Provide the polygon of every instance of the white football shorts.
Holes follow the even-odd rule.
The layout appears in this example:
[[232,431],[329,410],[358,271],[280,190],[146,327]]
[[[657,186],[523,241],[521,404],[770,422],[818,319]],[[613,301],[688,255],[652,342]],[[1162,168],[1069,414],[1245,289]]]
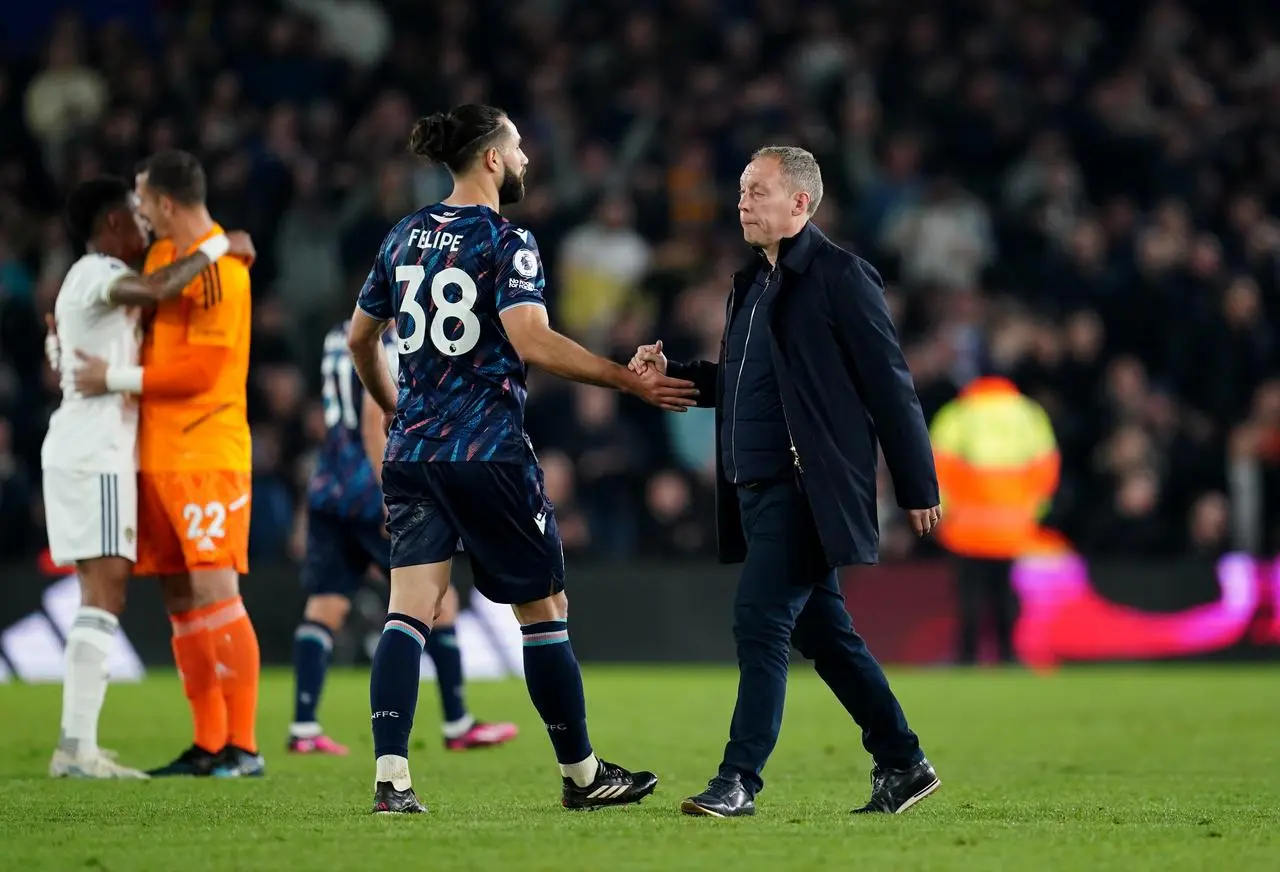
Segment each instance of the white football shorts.
[[46,468],[43,472],[43,497],[51,558],[58,566],[71,566],[77,561],[107,556],[118,556],[136,562],[137,550],[137,472],[108,473]]

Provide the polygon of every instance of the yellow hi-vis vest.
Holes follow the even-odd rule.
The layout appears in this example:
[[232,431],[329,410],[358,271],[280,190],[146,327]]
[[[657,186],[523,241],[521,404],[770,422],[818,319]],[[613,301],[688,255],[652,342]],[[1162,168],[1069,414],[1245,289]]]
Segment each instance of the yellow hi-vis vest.
[[938,412],[931,425],[930,432],[942,497],[943,519],[936,532],[940,543],[951,552],[964,556],[995,559],[1011,559],[1046,550],[1062,550],[1063,544],[1058,537],[1041,529],[1039,523],[1059,482],[1060,456],[1049,417],[1038,403],[1020,393],[1008,379],[990,377],[977,379]]

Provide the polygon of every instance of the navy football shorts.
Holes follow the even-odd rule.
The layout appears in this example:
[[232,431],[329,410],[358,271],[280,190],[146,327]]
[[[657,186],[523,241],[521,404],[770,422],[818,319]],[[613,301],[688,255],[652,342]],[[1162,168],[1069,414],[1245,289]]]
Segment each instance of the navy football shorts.
[[507,604],[523,604],[545,598],[564,590],[564,559],[553,506],[545,496],[542,473],[536,464],[488,462],[388,462],[383,465],[383,489],[388,512],[392,568],[435,563],[452,558],[460,541],[472,565],[475,588],[491,601]]
[[308,521],[306,554],[302,570],[302,584],[310,594],[335,594],[351,598],[362,585],[370,563],[376,565],[385,573],[389,572],[390,546],[381,521],[365,521],[349,520],[323,511],[311,511]]

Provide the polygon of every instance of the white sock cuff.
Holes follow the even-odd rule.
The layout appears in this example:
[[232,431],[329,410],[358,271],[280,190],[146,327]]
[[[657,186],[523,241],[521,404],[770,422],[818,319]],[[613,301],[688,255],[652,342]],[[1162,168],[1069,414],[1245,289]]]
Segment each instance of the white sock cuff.
[[560,764],[560,770],[562,777],[570,778],[580,787],[585,787],[594,781],[598,771],[598,759],[593,752],[590,756],[574,764]]
[[449,739],[453,739],[460,738],[464,735],[475,725],[476,721],[473,715],[468,714],[459,720],[451,722],[444,722],[442,725],[442,731],[445,737]]
[[401,791],[409,789],[412,785],[407,758],[394,755],[384,755],[376,758],[376,782],[390,781],[395,790]]
[[68,638],[69,642],[73,637],[97,648],[106,653],[110,653],[114,644],[114,638],[119,626],[118,618],[110,612],[98,608],[81,606],[77,611]]
[[81,617],[87,617],[109,624],[113,627],[117,627],[119,623],[118,617],[110,611],[90,606],[80,606],[77,611],[75,616],[77,620]]

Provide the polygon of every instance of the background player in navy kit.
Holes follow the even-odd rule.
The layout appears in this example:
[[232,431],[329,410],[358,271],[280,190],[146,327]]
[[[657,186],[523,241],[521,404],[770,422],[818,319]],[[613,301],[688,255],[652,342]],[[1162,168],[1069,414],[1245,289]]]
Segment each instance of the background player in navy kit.
[[[389,433],[382,478],[392,540],[391,607],[372,666],[371,703],[376,765],[374,812],[423,812],[412,789],[407,757],[418,683],[419,652],[431,632],[432,617],[449,584],[450,563],[459,536],[473,566],[476,588],[493,601],[512,604],[524,635],[524,664],[529,695],[547,727],[561,769],[564,807],[586,808],[635,802],[652,793],[658,779],[650,772],[631,772],[598,759],[589,743],[581,675],[568,638],[563,556],[553,509],[544,492],[541,473],[523,427],[527,363],[576,381],[628,391],[659,407],[682,411],[695,402],[693,385],[647,371],[643,376],[595,355],[549,328],[543,297],[544,277],[534,237],[501,217],[499,207],[521,199],[526,161],[515,126],[500,109],[468,104],[418,121],[412,135],[411,150],[449,168],[455,185],[448,199],[408,215],[387,236],[360,295],[348,341],[360,379],[386,416]],[[395,317],[400,358],[399,397],[382,359],[380,335]]]
[[[287,748],[294,753],[348,754],[348,749],[325,735],[316,715],[335,633],[341,629],[370,564],[389,574],[391,548],[384,527],[385,514],[381,486],[381,469],[386,440],[381,411],[366,394],[356,377],[347,347],[348,322],[335,326],[326,337],[322,365],[324,411],[327,434],[309,485],[307,544],[302,580],[310,595],[294,641],[295,712]],[[514,724],[478,722],[468,711],[463,690],[462,661],[454,630],[458,606],[457,593],[450,587],[425,648],[435,666],[442,707],[445,748],[455,751],[501,744],[514,738],[518,731]],[[389,364],[394,370],[398,360],[390,330],[385,337]]]

